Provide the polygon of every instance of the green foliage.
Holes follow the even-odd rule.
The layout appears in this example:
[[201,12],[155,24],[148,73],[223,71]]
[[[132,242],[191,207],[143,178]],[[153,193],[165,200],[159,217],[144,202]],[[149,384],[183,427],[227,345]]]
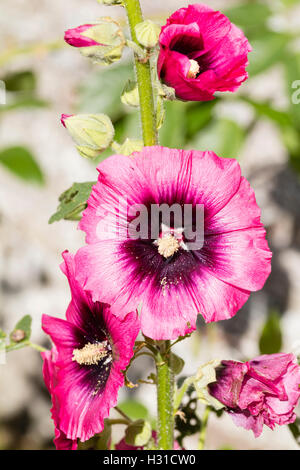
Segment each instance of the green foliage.
[[98,70],[86,77],[82,85],[79,90],[79,100],[77,108],[81,112],[110,114],[109,115],[113,122],[124,115],[124,105],[121,103],[120,98],[126,82],[130,79],[132,79],[132,67],[128,64],[119,64],[109,68]]
[[290,423],[288,426],[295,440],[300,447],[300,419],[298,416],[294,422],[295,423]]
[[[31,335],[31,329],[32,319],[30,315],[26,315],[18,321],[10,335],[10,338],[11,344],[19,343],[24,342],[29,340]],[[16,340],[19,335],[20,340]],[[23,332],[23,335],[21,335],[21,332]]]
[[219,119],[212,122],[196,135],[194,139],[189,143],[189,147],[203,151],[208,150],[212,150],[218,155],[224,157],[238,158],[245,136],[245,130],[234,121],[227,119]]
[[236,6],[226,9],[224,12],[229,18],[232,22],[243,28],[246,32],[253,29],[260,28],[265,25],[267,20],[271,13],[269,6],[262,2],[258,2],[248,1]]
[[35,183],[40,185],[44,184],[44,176],[40,167],[32,154],[29,150],[24,147],[15,146],[13,147],[9,147],[0,151],[0,163],[11,172],[18,177],[29,183]]
[[26,70],[6,75],[3,79],[5,83],[6,90],[10,92],[33,92],[36,88],[36,78],[34,74],[31,70]]
[[175,354],[173,353],[171,353],[170,360],[170,365],[173,372],[176,375],[180,374],[180,373],[184,367],[185,363],[183,359]]
[[118,404],[118,408],[119,408],[128,416],[133,420],[136,420],[140,418],[143,419],[147,419],[149,418],[149,414],[147,409],[144,405],[139,402],[135,400],[128,400],[124,401],[120,404]]
[[6,338],[7,335],[6,334],[1,328],[0,330],[0,341]]
[[79,220],[81,216],[81,212],[87,207],[87,200],[91,192],[93,186],[96,182],[86,182],[82,183],[75,183],[67,190],[62,193],[59,198],[59,205],[56,212],[51,216],[49,220],[49,224],[63,219],[68,220]]
[[151,426],[149,422],[142,419],[138,419],[132,423],[126,428],[125,435],[125,440],[128,445],[137,446],[145,446],[149,441],[152,435],[152,431]]
[[33,71],[29,70],[24,70],[5,75],[2,79],[4,81],[7,94],[7,103],[0,106],[0,112],[11,111],[20,108],[44,107],[49,105],[47,102],[36,95],[36,90],[37,80]]
[[280,352],[282,345],[282,336],[280,324],[280,317],[277,311],[271,311],[267,319],[260,336],[259,343],[260,354],[271,354]]

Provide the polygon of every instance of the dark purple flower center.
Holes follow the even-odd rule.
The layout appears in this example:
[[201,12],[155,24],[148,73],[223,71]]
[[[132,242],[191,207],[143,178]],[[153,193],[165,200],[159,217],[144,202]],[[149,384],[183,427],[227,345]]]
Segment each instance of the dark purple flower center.
[[97,302],[95,305],[95,312],[83,312],[84,320],[84,332],[78,339],[79,346],[73,349],[72,360],[75,361],[80,369],[84,369],[86,373],[82,377],[83,386],[88,386],[94,396],[104,390],[107,381],[109,377],[113,361],[113,350],[111,338],[104,324],[101,304]]

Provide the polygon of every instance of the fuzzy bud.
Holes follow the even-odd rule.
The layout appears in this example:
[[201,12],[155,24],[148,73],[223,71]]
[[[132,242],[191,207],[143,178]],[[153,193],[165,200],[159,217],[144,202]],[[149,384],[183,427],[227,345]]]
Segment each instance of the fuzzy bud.
[[94,23],[82,25],[72,29],[67,30],[64,37],[65,41],[70,45],[78,48],[83,55],[91,59],[95,62],[104,65],[108,65],[120,59],[125,45],[125,38],[120,25],[109,17],[103,17]]
[[76,147],[81,156],[88,158],[95,158],[112,143],[114,135],[114,129],[111,121],[109,117],[103,114],[90,114],[68,115],[63,114],[61,118],[61,122],[68,131],[76,144]]

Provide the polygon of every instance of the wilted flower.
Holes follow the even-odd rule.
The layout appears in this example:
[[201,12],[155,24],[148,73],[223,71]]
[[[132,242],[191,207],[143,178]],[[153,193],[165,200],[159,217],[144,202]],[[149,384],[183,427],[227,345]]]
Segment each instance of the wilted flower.
[[174,89],[177,97],[184,100],[199,101],[213,100],[215,91],[235,91],[248,76],[245,68],[248,64],[247,53],[252,50],[247,39],[241,30],[231,23],[227,17],[205,5],[195,4],[175,11],[167,21],[166,25],[162,28],[159,40],[160,48],[158,63],[158,73],[163,82]]
[[119,24],[115,21],[108,17],[103,17],[94,23],[82,25],[68,30],[65,33],[64,40],[70,45],[78,48],[83,55],[102,65],[108,65],[120,59],[125,45],[125,38],[122,30]]
[[112,143],[114,135],[114,128],[110,119],[106,114],[86,114],[72,115],[62,114],[61,118],[61,122],[68,131],[76,144],[76,147],[81,156],[88,158],[95,158]]
[[[146,148],[129,156],[113,155],[98,165],[99,176],[90,196],[79,227],[86,232],[86,245],[76,253],[76,276],[91,294],[94,301],[99,300],[110,304],[112,313],[122,318],[128,310],[136,309],[142,302],[140,315],[142,330],[145,335],[156,340],[177,338],[195,329],[197,314],[201,313],[207,323],[231,318],[247,300],[251,291],[261,289],[270,272],[271,253],[265,238],[265,231],[260,221],[260,210],[256,203],[254,193],[246,179],[241,176],[240,166],[236,160],[219,158],[212,152],[186,151],[155,146]],[[137,221],[135,215],[139,211],[142,231],[136,235],[130,232]],[[157,209],[169,208],[169,223],[163,223]],[[198,206],[204,209],[204,220],[198,225]],[[191,227],[201,242],[193,244],[190,232]],[[174,204],[181,214],[179,220],[172,212]],[[182,208],[187,210],[187,216],[182,215]]]
[[108,417],[110,408],[116,405],[119,388],[124,384],[124,376],[122,372],[127,366],[132,356],[134,343],[139,330],[139,321],[136,313],[128,313],[122,320],[111,314],[109,306],[96,302],[92,302],[91,297],[85,293],[82,287],[74,278],[74,261],[72,256],[65,251],[62,269],[68,278],[72,295],[72,299],[66,313],[66,321],[61,319],[43,315],[42,324],[43,329],[51,338],[57,350],[55,357],[50,359],[49,355],[44,355],[45,362],[44,375],[52,397],[53,407],[52,411],[57,430],[67,439],[74,441],[78,438],[83,441],[102,431],[104,419]]
[[274,430],[275,424],[282,425],[294,422],[296,418],[294,411],[300,396],[300,368],[293,354],[278,353],[270,355],[262,355],[248,362],[222,361],[221,365],[217,370],[217,382],[208,385],[210,394],[226,406],[236,425],[252,430],[256,438],[260,435],[264,424]]

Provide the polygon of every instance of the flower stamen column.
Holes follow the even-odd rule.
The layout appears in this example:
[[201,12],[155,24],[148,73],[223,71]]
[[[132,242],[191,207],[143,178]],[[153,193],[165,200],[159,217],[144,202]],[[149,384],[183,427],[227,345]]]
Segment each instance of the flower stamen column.
[[[170,366],[168,350],[169,341],[161,342],[160,351],[156,358],[157,380],[158,421],[158,446],[160,449],[169,450],[173,449],[173,400],[174,378]],[[136,75],[139,93],[140,105],[140,109],[144,146],[150,146],[158,144],[157,140],[156,117],[154,104],[150,65],[149,61],[140,61],[136,55],[135,60]],[[139,0],[124,0],[123,3],[126,9],[131,33],[132,40],[138,45],[135,30],[136,25],[143,21],[142,13]]]

